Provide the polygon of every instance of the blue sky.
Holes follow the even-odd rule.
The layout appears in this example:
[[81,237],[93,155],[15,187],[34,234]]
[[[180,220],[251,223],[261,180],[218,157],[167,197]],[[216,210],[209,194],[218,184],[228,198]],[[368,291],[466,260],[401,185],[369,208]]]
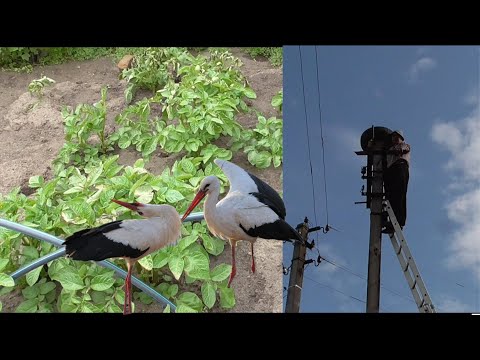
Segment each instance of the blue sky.
[[[366,282],[361,276],[367,276],[369,229],[369,210],[363,205],[354,205],[354,201],[364,201],[359,192],[363,183],[360,170],[367,158],[354,155],[354,151],[360,150],[360,137],[363,131],[373,125],[403,130],[406,141],[412,147],[405,236],[435,305],[439,311],[456,312],[480,312],[480,117],[479,88],[480,48],[463,46],[317,46],[321,109],[325,151],[329,223],[342,231],[310,235],[319,246],[322,256],[344,267],[347,271],[324,262],[317,267],[310,265],[306,268],[300,312],[365,312]],[[287,210],[287,221],[295,227],[307,215],[313,227],[316,223],[313,208],[312,183],[309,166],[299,46],[286,46],[284,50],[284,196]],[[326,225],[326,218],[315,55],[315,46],[301,46],[306,105],[315,191],[315,201],[318,225]],[[380,306],[382,312],[418,312],[388,237],[384,234],[382,242],[382,283],[388,290],[382,289]],[[284,247],[284,265],[290,264],[293,247],[287,243]],[[316,258],[316,252],[307,251],[307,258]],[[288,286],[288,276],[284,276],[284,286]]]

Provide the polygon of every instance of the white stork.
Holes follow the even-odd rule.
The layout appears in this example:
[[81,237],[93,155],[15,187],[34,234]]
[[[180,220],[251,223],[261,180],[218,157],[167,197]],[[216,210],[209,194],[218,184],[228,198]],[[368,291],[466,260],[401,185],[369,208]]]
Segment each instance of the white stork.
[[127,203],[116,200],[111,200],[134,211],[147,219],[114,221],[92,229],[81,230],[66,238],[63,244],[66,245],[66,256],[75,260],[90,261],[100,261],[110,258],[124,258],[127,264],[128,272],[125,282],[125,292],[124,315],[131,314],[131,275],[133,267],[136,261],[159,249],[176,242],[181,234],[181,225],[180,216],[174,207],[167,205],[154,205],[138,203]]
[[232,254],[232,270],[228,285],[229,287],[236,273],[235,256],[235,249],[237,241],[245,240],[251,242],[252,262],[252,272],[255,272],[255,265],[253,245],[257,238],[304,242],[299,233],[285,221],[286,211],[283,201],[279,195],[274,189],[264,182],[235,164],[225,160],[215,159],[215,164],[220,167],[230,181],[229,193],[219,202],[218,198],[220,193],[220,180],[215,176],[209,176],[203,179],[198,192],[182,218],[182,222],[206,195],[207,197],[204,206],[204,217],[211,233],[215,236],[230,242]]

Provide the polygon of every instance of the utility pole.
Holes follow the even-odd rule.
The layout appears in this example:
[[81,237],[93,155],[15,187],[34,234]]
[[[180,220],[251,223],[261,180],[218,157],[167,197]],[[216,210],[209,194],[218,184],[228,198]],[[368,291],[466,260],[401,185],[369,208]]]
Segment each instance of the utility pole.
[[384,157],[382,153],[383,147],[383,142],[380,144],[374,142],[372,148],[373,154],[368,156],[373,156],[372,163],[373,167],[372,172],[372,192],[370,219],[369,263],[368,266],[367,300],[366,309],[367,313],[379,313],[380,289],[381,251],[382,223],[383,182],[382,164]]
[[[298,313],[299,311],[301,299],[301,294],[303,283],[304,269],[306,253],[306,245],[300,243],[301,242],[295,242],[291,269],[287,294],[287,299],[285,313]],[[307,242],[309,229],[307,217],[302,224],[297,225],[297,230],[305,242],[307,245]]]
[[[365,203],[367,208],[370,208],[370,232],[367,289],[366,313],[379,313],[380,291],[380,275],[381,265],[382,215],[385,195],[383,191],[383,171],[386,167],[386,155],[391,144],[390,136],[392,132],[389,128],[372,126],[363,133],[360,140],[363,151],[357,151],[356,155],[367,155],[367,166],[362,167],[362,179],[367,179],[367,189],[362,185],[361,195],[367,197],[366,201],[354,202],[359,205]],[[435,313],[436,311],[421,275],[412,255],[390,203],[387,198],[386,205],[385,219],[387,214],[394,229],[389,235],[392,245],[419,311],[423,313]]]
[[381,251],[383,199],[384,195],[383,190],[383,166],[385,158],[385,148],[387,136],[392,132],[389,128],[373,127],[363,132],[361,140],[363,151],[355,152],[359,155],[367,155],[367,164],[366,171],[361,172],[367,175],[362,177],[367,179],[367,192],[361,194],[367,196],[367,208],[370,208],[370,229],[369,250],[368,271],[367,290],[366,313],[379,313],[380,290]]

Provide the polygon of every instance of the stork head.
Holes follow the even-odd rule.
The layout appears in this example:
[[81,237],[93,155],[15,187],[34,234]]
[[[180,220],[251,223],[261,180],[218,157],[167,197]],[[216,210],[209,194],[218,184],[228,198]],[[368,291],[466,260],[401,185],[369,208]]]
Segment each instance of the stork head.
[[112,199],[112,201],[131,210],[136,212],[140,215],[147,218],[151,217],[158,216],[157,212],[155,210],[156,208],[149,205],[137,202],[129,203],[128,203],[114,199]]
[[199,189],[195,197],[185,213],[182,218],[182,222],[188,216],[204,197],[209,194],[215,192],[219,192],[220,188],[220,180],[216,176],[212,175],[203,179],[200,184]]

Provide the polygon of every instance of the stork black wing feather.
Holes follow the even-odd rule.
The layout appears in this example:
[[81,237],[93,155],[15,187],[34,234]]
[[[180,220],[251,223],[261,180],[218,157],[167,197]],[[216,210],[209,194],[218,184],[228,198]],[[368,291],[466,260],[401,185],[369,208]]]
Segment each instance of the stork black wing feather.
[[97,261],[101,261],[109,258],[122,257],[126,257],[134,259],[139,257],[145,253],[148,249],[141,250],[112,240],[105,236],[108,232],[121,228],[122,221],[116,221],[91,229],[85,229],[77,232],[66,238],[63,244],[66,246],[66,255],[75,260],[81,260],[86,261],[90,260]]
[[285,220],[286,216],[286,209],[283,201],[278,192],[269,185],[254,175],[250,173],[248,173],[257,186],[258,192],[250,193],[255,196],[256,196],[258,200],[270,207],[281,219]]
[[267,239],[294,241],[304,242],[300,234],[288,224],[288,223],[281,219],[279,219],[272,223],[264,224],[260,226],[256,226],[252,228],[247,229],[241,224],[239,224],[240,228],[247,234],[253,237],[257,237]]

